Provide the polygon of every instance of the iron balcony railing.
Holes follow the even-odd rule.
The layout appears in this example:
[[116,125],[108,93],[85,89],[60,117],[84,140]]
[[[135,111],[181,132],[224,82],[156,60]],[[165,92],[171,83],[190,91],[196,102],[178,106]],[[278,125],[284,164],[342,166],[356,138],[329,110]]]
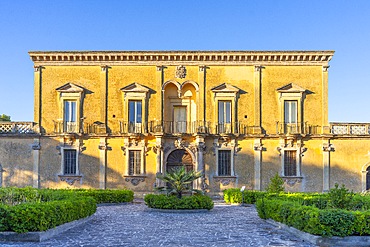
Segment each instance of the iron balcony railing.
[[330,128],[331,134],[340,135],[370,135],[370,123],[330,123]]
[[154,133],[179,134],[240,134],[246,134],[251,133],[252,127],[244,124],[240,122],[224,123],[212,123],[208,121],[194,121],[190,122],[186,121],[176,121],[178,122],[170,121],[161,121],[155,120],[157,121],[149,121],[149,132]]
[[36,124],[33,122],[16,122],[0,121],[0,134],[32,134],[37,132],[35,129]]
[[148,132],[146,123],[139,123],[124,121],[120,121],[119,123],[120,128],[119,132],[122,134],[141,134],[146,133]]
[[79,123],[75,121],[68,121],[58,120],[54,120],[54,133],[60,134],[67,133],[84,133],[84,126],[83,119],[81,119]]
[[321,128],[320,126],[310,125],[306,122],[288,123],[277,122],[276,125],[276,130],[277,134],[287,134],[285,135],[294,134],[311,134],[309,135],[316,134],[320,134],[321,132]]

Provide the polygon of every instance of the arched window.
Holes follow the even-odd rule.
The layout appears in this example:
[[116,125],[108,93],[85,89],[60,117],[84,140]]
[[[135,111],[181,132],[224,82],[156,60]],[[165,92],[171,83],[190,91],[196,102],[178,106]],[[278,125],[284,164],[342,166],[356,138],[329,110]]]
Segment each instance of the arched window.
[[369,190],[370,188],[370,165],[368,168],[367,166],[366,173],[366,190]]
[[168,172],[172,170],[176,169],[182,166],[185,166],[186,170],[189,171],[193,170],[193,164],[191,155],[185,150],[183,149],[178,149],[173,151],[168,155],[167,162],[166,171]]

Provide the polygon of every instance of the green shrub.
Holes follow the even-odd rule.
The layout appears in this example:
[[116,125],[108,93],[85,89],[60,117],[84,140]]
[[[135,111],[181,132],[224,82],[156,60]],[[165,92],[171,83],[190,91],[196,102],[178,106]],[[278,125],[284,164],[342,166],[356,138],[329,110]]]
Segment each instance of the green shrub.
[[356,211],[358,212],[354,212],[355,219],[354,220],[354,224],[355,228],[354,231],[356,235],[370,235],[370,212],[368,211],[360,212]]
[[227,189],[223,191],[224,195],[224,201],[227,203],[242,203],[243,201],[243,194],[244,192],[244,203],[249,204],[255,204],[257,200],[258,199],[264,197],[267,193],[265,192],[249,190],[246,190],[242,193],[239,188],[230,188],[232,189]]
[[296,201],[287,201],[286,198],[262,198],[257,201],[256,206],[258,214],[261,218],[266,219],[270,218],[301,230],[312,234],[324,236],[339,236],[343,237],[355,234],[362,235],[366,235],[370,233],[370,212],[367,211],[354,213],[350,211],[339,209],[325,209],[321,210],[313,206],[305,206]]
[[267,188],[267,192],[272,193],[277,193],[284,192],[284,182],[282,178],[276,172],[275,176],[270,179],[270,182]]
[[133,200],[133,192],[128,190],[90,190],[82,189],[74,190],[38,189],[28,187],[24,188],[0,188],[0,231],[13,231],[18,232],[39,231],[43,231],[65,223],[92,215],[96,210],[96,203],[125,202],[129,202]]
[[9,230],[14,231],[19,233],[31,231],[43,231],[71,221],[86,217],[92,215],[96,210],[96,201],[90,197],[70,197],[72,198],[59,201],[53,201],[42,203],[24,203],[8,208]]
[[1,204],[0,205],[0,231],[8,231],[9,229],[9,217],[8,219],[9,213],[9,206]]
[[90,196],[94,198],[95,199],[97,203],[117,203],[128,202],[132,202],[134,198],[134,194],[133,191],[129,190],[100,190],[91,189],[87,190],[77,190],[75,194],[85,196]]
[[339,189],[339,186],[336,182],[335,187],[336,188],[331,188],[329,192],[328,193],[328,197],[330,205],[333,208],[347,209],[351,206],[351,202],[354,195],[354,193],[348,191],[350,190],[346,189],[344,183]]
[[144,197],[145,204],[150,208],[165,209],[206,209],[210,210],[213,208],[214,204],[211,198],[207,196],[203,195],[183,196],[181,199],[176,196],[169,196],[161,194],[159,195],[149,194]]
[[354,214],[351,212],[339,209],[327,209],[323,210],[320,210],[319,215],[320,224],[321,224],[326,228],[328,232],[328,236],[342,236],[340,237],[348,236],[353,234],[355,228],[354,224],[355,218]]

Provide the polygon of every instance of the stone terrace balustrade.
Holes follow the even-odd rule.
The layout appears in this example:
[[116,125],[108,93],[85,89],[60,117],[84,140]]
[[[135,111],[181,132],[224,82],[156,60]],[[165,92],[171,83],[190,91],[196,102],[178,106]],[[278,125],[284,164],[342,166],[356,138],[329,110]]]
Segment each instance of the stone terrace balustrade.
[[38,133],[37,126],[34,122],[12,122],[0,121],[0,134],[31,134]]
[[370,123],[330,123],[330,128],[331,134],[338,135],[370,135]]

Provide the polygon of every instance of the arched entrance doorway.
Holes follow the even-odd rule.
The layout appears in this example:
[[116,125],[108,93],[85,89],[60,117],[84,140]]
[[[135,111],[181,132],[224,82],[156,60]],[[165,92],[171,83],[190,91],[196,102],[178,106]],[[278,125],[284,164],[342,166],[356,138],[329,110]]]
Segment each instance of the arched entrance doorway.
[[178,149],[173,151],[168,155],[166,165],[166,172],[169,172],[178,168],[185,165],[186,171],[190,171],[194,169],[193,164],[192,158],[191,156],[186,150],[182,149]]

